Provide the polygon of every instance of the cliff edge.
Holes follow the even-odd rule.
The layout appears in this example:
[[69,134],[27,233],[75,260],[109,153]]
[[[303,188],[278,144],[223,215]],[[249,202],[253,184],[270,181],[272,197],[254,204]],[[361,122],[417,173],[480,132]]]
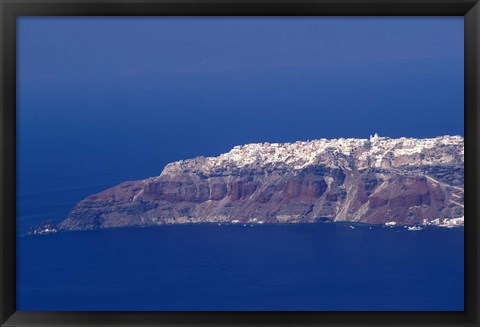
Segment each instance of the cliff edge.
[[262,143],[237,146],[227,153],[214,157],[202,157],[174,162],[167,165],[159,176],[137,181],[124,182],[114,187],[88,197],[77,204],[65,220],[58,224],[59,230],[85,230],[132,226],[147,226],[163,224],[210,222],[221,223],[292,223],[326,221],[345,221],[375,224],[393,223],[400,225],[439,225],[463,221],[464,211],[464,141],[462,136],[443,136],[425,139],[403,138],[393,139],[376,135],[366,139],[322,139],[304,142],[286,143]]

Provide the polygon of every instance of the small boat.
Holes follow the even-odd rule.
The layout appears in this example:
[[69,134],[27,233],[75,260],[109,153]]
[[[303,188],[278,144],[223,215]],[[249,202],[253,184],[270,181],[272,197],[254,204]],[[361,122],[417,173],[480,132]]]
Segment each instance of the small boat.
[[418,231],[423,229],[422,227],[418,226],[410,226],[412,227],[408,227],[407,230],[412,231]]
[[350,225],[349,228],[354,229],[355,229],[355,227]]

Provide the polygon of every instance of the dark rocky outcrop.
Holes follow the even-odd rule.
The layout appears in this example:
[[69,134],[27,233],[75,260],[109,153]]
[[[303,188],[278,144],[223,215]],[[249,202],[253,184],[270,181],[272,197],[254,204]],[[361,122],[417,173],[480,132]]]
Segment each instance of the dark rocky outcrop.
[[160,176],[139,181],[127,182],[91,196],[78,203],[65,220],[58,224],[59,230],[87,230],[91,229],[181,223],[216,222],[265,223],[290,223],[328,221],[347,221],[380,224],[394,222],[400,225],[414,225],[438,219],[463,217],[463,137],[442,137],[421,140],[377,138],[366,140],[325,140],[287,144],[258,144],[235,148],[230,152],[214,158],[198,158],[168,164]]

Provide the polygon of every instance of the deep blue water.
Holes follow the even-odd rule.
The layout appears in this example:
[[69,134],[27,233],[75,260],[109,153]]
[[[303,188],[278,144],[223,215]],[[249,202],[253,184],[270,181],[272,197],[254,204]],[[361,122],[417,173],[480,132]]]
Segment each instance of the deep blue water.
[[413,232],[400,228],[356,226],[355,230],[344,224],[321,224],[244,226],[208,225],[178,225],[149,228],[106,230],[86,232],[70,232],[40,237],[18,237],[17,310],[457,310],[463,310],[463,231],[434,228]]
[[27,238],[20,235],[49,219],[61,222],[78,201],[126,180],[136,180],[158,175],[168,162],[200,156],[217,156],[237,145],[255,142],[287,142],[323,138],[354,137],[365,138],[376,132],[383,136],[431,137],[448,134],[463,135],[463,17],[288,18],[193,18],[74,18],[22,17],[18,23],[17,100],[17,248],[18,277],[17,308],[21,310],[463,310],[463,230],[430,229],[417,232],[385,228],[350,228],[346,225],[230,226],[204,225],[66,233],[44,237]]

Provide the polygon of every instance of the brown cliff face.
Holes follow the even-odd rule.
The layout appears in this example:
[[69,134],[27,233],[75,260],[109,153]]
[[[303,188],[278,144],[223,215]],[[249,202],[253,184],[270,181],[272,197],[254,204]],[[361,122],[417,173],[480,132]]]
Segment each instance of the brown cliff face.
[[57,226],[64,230],[80,230],[132,226],[144,226],[176,223],[221,222],[262,223],[291,223],[325,221],[349,221],[376,224],[381,224],[392,221],[402,225],[412,225],[440,218],[463,217],[463,162],[456,159],[432,165],[385,166],[363,167],[355,162],[356,154],[337,157],[337,166],[320,162],[293,169],[283,165],[265,165],[260,167],[256,164],[228,169],[222,167],[203,169],[210,162],[205,157],[182,162],[166,169],[160,176],[139,181],[126,182],[85,199],[76,205],[67,218]]

